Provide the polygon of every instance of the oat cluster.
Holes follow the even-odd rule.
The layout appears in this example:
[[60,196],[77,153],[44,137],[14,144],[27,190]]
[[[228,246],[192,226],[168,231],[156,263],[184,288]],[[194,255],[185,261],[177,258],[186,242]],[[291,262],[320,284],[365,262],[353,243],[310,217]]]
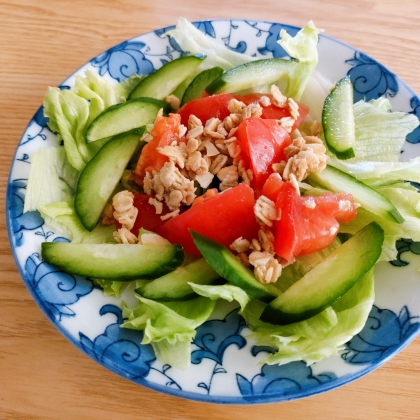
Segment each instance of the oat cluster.
[[138,242],[137,236],[130,232],[134,225],[138,213],[138,209],[134,205],[134,195],[126,190],[118,193],[114,196],[112,201],[113,215],[114,219],[118,221],[122,226],[122,227],[113,233],[113,235],[116,242],[124,244],[134,244]]
[[292,144],[284,149],[287,160],[282,162],[273,164],[273,170],[281,174],[283,179],[287,180],[291,180],[291,175],[293,175],[299,183],[306,178],[311,172],[318,172],[325,169],[327,161],[326,148],[323,143],[322,140],[315,136],[304,136],[302,137],[298,137],[292,140]]
[[263,225],[262,225],[258,232],[258,238],[253,238],[251,242],[241,237],[235,240],[230,246],[233,251],[237,252],[237,259],[242,262],[245,266],[252,268],[257,279],[263,284],[273,283],[277,281],[281,274],[282,270],[282,265],[280,259],[276,257],[274,249],[274,236],[272,232]]

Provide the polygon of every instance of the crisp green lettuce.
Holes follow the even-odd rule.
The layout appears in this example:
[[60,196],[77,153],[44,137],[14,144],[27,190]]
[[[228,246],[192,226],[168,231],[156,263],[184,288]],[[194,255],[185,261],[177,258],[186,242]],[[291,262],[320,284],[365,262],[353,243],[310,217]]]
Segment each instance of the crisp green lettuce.
[[179,369],[185,369],[190,365],[191,343],[196,333],[196,328],[205,322],[211,314],[215,306],[216,302],[206,298],[201,297],[185,302],[158,302],[136,295],[140,302],[135,308],[129,308],[123,304],[123,316],[126,320],[121,327],[139,330],[143,331],[143,337],[142,344],[151,344],[155,352],[157,358],[161,361]]
[[44,108],[44,115],[49,118],[48,125],[52,131],[58,135],[58,140],[63,140],[69,163],[80,172],[108,139],[101,140],[87,144],[84,134],[85,130],[96,117],[107,108],[123,101],[130,83],[128,82],[116,89],[105,79],[97,74],[93,70],[87,69],[84,77],[77,75],[75,79],[75,85],[69,90],[61,90],[57,88],[48,88],[43,104]]
[[56,202],[63,201],[70,199],[74,194],[79,174],[68,162],[64,147],[48,147],[37,150],[32,156],[30,173],[27,186],[24,207],[24,212],[36,210],[41,206]]
[[356,138],[355,147],[355,157],[350,161],[369,161],[398,162],[400,157],[401,149],[407,135],[415,129],[419,124],[419,120],[415,115],[402,112],[389,112],[390,104],[386,99],[382,98],[382,100],[369,102],[361,101],[357,102],[354,106],[355,134]]
[[239,65],[255,60],[253,57],[243,54],[238,53],[229,49],[219,41],[206,36],[191,23],[186,18],[179,18],[175,29],[169,31],[161,36],[172,36],[183,50],[193,55],[200,54],[205,54],[206,58],[200,66],[200,69],[208,68],[218,66],[226,70]]
[[248,303],[250,302],[251,298],[244,290],[239,287],[228,284],[211,286],[213,285],[201,285],[193,283],[188,283],[197,294],[214,300],[222,299],[230,302],[234,301],[238,302],[241,308],[239,313],[243,312]]
[[277,326],[259,321],[259,317],[264,309],[266,304],[253,300],[246,308],[243,315],[251,331],[249,337],[255,341],[257,345],[273,347],[275,353],[268,355],[264,362],[270,364],[285,364],[290,362],[302,360],[309,364],[339,353],[345,343],[355,335],[360,332],[365,324],[374,301],[374,282],[373,269],[361,279],[341,298],[332,306],[310,319],[284,326]]
[[330,157],[328,161],[329,164],[343,171],[348,173],[358,179],[371,186],[377,186],[395,183],[402,180],[420,183],[420,157],[413,158],[408,162],[384,162],[366,161],[352,162],[340,160],[334,157]]
[[76,214],[74,208],[72,200],[47,204],[38,208],[46,223],[68,238],[74,243],[116,243],[112,233],[115,231],[115,226],[103,226],[99,224],[90,232],[84,228]]
[[103,279],[91,279],[92,281],[101,287],[105,296],[114,296],[118,298],[120,297],[122,293],[130,282],[114,281],[115,280]]
[[94,119],[107,108],[120,102],[120,101],[116,94],[112,85],[105,79],[92,70],[88,68],[85,72],[85,78],[78,75],[75,78],[75,85],[70,89],[77,95],[89,101],[89,117],[85,126],[89,126]]
[[48,124],[51,130],[59,135],[58,138],[63,140],[67,156],[68,161],[76,170],[81,171],[92,156],[91,156],[87,147],[84,132],[89,116],[89,105],[88,101],[69,90],[63,90],[49,87],[43,103],[44,109],[44,115],[49,118]]
[[290,36],[284,29],[281,30],[280,35],[279,45],[289,54],[291,58],[298,61],[297,65],[290,67],[289,80],[288,86],[285,92],[286,96],[294,98],[296,100],[300,100],[312,73],[318,63],[318,50],[317,52],[318,36],[322,31],[316,28],[312,21],[309,21],[307,25],[300,30],[294,37]]

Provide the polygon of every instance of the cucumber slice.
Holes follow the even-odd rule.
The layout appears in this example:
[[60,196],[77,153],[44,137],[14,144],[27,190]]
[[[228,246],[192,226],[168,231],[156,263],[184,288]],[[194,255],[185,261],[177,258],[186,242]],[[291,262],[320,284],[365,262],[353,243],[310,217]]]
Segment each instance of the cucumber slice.
[[344,294],[375,265],[381,253],[384,236],[382,228],[377,223],[371,223],[364,228],[342,245],[272,302],[265,308],[260,318],[264,322],[280,325],[285,325],[304,320],[316,315],[331,305]]
[[81,222],[87,230],[92,231],[98,222],[105,207],[122,176],[126,167],[139,144],[139,134],[132,133],[111,140],[103,146],[90,162],[86,165],[81,174],[78,181],[74,202],[75,211]]
[[220,277],[209,265],[204,258],[201,258],[187,265],[179,267],[175,270],[137,289],[136,292],[142,296],[149,299],[161,301],[185,300],[197,297],[197,295],[188,283],[189,282],[202,285],[210,285],[215,283]]
[[355,148],[355,126],[353,108],[353,86],[349,76],[339,80],[325,100],[322,115],[322,121],[326,143],[329,150],[339,158],[343,160],[351,158],[355,156],[354,150]]
[[148,97],[141,97],[136,99],[137,100],[145,102],[149,102],[158,105],[162,110],[163,108],[163,114],[164,116],[168,116],[173,110],[169,103],[163,100],[156,99]]
[[392,222],[403,223],[404,219],[403,217],[389,199],[367,185],[348,174],[334,167],[328,165],[323,171],[310,173],[309,181],[314,181],[326,187],[331,191],[348,193],[353,195],[355,201],[372,213],[382,217]]
[[141,99],[130,101],[109,107],[104,111],[91,123],[86,132],[86,138],[87,142],[91,142],[128,132],[154,122],[157,114],[161,106],[155,103],[148,101],[147,102]]
[[281,293],[274,285],[263,285],[255,278],[254,274],[239,261],[235,257],[228,249],[219,243],[195,232],[191,231],[195,244],[209,265],[222,277],[232,284],[240,287],[252,297],[267,303],[276,298]]
[[181,105],[183,105],[188,102],[192,100],[201,98],[204,91],[207,86],[222,75],[225,71],[220,67],[213,67],[203,71],[196,76],[188,86],[183,95]]
[[230,69],[213,81],[210,85],[206,87],[206,92],[210,94],[221,93],[232,93],[262,85],[271,84],[277,81],[290,73],[291,67],[296,65],[296,61],[276,58],[258,60],[243,64]]
[[188,76],[192,74],[205,58],[205,56],[187,56],[185,57],[181,57],[167,63],[155,72],[143,79],[137,86],[129,96],[129,100],[141,97],[151,97],[157,99],[163,99],[174,91]]
[[183,262],[184,254],[181,246],[177,245],[101,244],[78,244],[62,242],[43,242],[41,246],[41,255],[45,262],[56,266],[70,274],[78,275],[95,278],[123,281],[130,281],[138,279],[151,279],[159,277],[177,268]]

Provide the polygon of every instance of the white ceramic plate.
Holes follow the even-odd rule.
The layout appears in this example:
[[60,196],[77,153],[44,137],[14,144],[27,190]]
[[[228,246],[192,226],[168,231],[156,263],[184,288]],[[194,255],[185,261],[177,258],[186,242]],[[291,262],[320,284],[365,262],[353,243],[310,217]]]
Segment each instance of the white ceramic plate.
[[[408,344],[419,332],[420,299],[417,267],[419,262],[420,244],[399,240],[399,259],[392,263],[379,264],[376,274],[376,300],[365,328],[346,345],[340,356],[325,359],[308,367],[302,362],[295,362],[282,366],[260,365],[267,349],[256,348],[245,336],[243,321],[232,307],[222,307],[212,319],[199,328],[193,346],[191,367],[186,371],[179,371],[156,360],[150,346],[140,345],[141,333],[119,328],[122,318],[119,300],[107,297],[88,280],[60,272],[43,262],[39,256],[41,242],[63,240],[48,227],[37,212],[23,213],[23,203],[32,154],[38,149],[54,144],[55,138],[48,128],[41,107],[29,124],[18,146],[11,169],[7,194],[7,218],[10,241],[17,264],[23,279],[35,300],[52,323],[76,346],[103,366],[139,384],[168,394],[205,402],[245,404],[285,401],[309,396],[338,387],[370,372],[384,363]],[[420,115],[420,99],[399,78],[373,59],[342,43],[322,35],[319,44],[319,72],[334,82],[349,73],[355,88],[355,101],[362,98],[371,99],[384,95],[390,99],[394,109]],[[79,74],[89,67],[111,81],[120,81],[134,73],[148,73],[180,55],[181,50],[173,39],[159,36],[170,28],[165,28],[126,41],[97,56],[75,73]],[[298,28],[271,22],[235,20],[209,21],[196,22],[197,27],[208,36],[222,40],[227,47],[239,52],[263,57],[284,56],[284,50],[276,43],[281,27],[294,36]],[[420,129],[416,129],[407,139],[404,149],[404,161],[419,154]],[[74,83],[74,73],[60,87],[65,88]]]

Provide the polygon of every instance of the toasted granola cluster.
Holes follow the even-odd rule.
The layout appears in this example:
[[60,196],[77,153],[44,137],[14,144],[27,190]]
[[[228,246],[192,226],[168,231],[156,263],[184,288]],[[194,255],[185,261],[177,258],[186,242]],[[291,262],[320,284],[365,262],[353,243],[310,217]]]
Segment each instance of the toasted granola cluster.
[[256,278],[263,284],[274,283],[280,277],[282,270],[282,265],[280,259],[275,256],[274,245],[274,234],[263,226],[262,225],[258,232],[258,238],[253,238],[251,242],[241,237],[235,240],[230,246],[233,251],[237,252],[237,258],[246,266],[253,267]]
[[318,172],[325,169],[327,161],[326,148],[321,139],[316,136],[301,136],[292,140],[292,144],[284,149],[287,160],[275,163],[271,166],[274,172],[281,174],[283,179],[291,181],[297,180],[297,182],[302,182],[311,172]]

